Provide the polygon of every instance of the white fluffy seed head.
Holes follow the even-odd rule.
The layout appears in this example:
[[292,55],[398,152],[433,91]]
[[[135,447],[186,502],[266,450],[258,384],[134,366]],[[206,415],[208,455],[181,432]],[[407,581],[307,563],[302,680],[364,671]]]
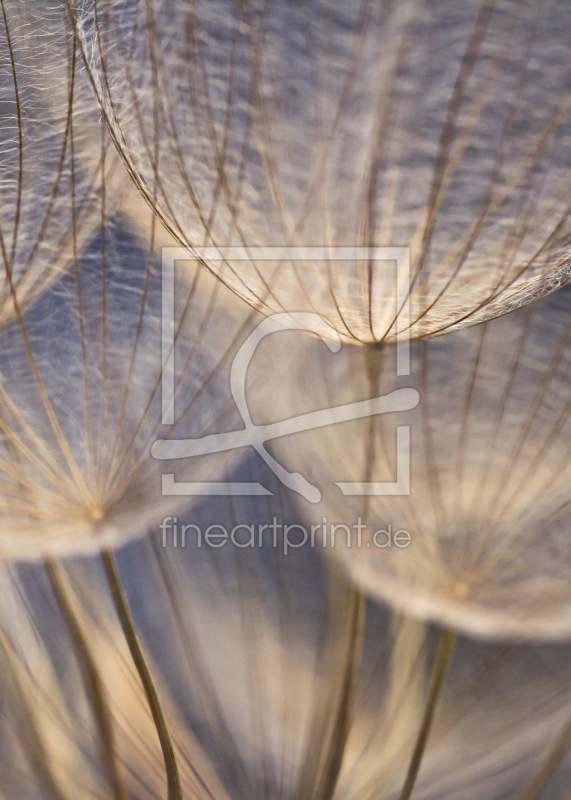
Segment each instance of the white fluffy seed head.
[[[204,260],[233,290],[263,311],[314,310],[327,317],[346,341],[392,341],[409,322],[395,322],[409,293],[411,335],[426,336],[493,317],[551,290],[567,279],[571,224],[568,193],[570,125],[568,33],[571,9],[563,0],[540,4],[456,2],[422,3],[418,0],[386,5],[354,0],[339,7],[317,0],[303,6],[287,3],[178,2],[120,3],[77,0],[77,27],[93,83],[116,146],[148,202],[183,244],[196,253],[202,246],[247,248],[243,259],[228,255],[222,266],[205,255]],[[406,247],[410,258],[410,279],[404,271],[395,279],[394,254],[379,262],[371,259],[376,247]],[[339,247],[370,247],[367,253],[342,254]],[[273,253],[254,252],[258,246],[277,248]],[[320,254],[299,250],[317,246]]]
[[[351,419],[355,405],[348,405],[347,420],[269,441],[272,454],[288,471],[298,472],[321,492],[321,502],[313,505],[292,492],[315,527],[317,545],[342,562],[361,587],[410,613],[483,636],[537,638],[568,637],[571,631],[571,596],[568,579],[569,561],[571,414],[569,373],[571,366],[570,292],[566,287],[533,305],[479,326],[411,346],[411,374],[397,377],[396,347],[344,348],[332,355],[321,341],[304,341],[302,335],[288,332],[261,345],[250,386],[256,417],[264,423],[386,395],[398,390],[419,392],[417,408]],[[343,495],[341,483],[384,484],[380,496]],[[349,525],[350,547],[344,527],[337,529],[335,544],[331,545],[331,525]],[[357,524],[360,517],[366,527],[359,546]],[[323,549],[321,522],[326,516],[327,543]],[[399,529],[410,534],[410,541],[403,535],[397,544],[394,538]]]
[[[62,276],[16,320],[0,331],[0,557],[27,558],[81,550],[96,550],[144,533],[147,526],[188,501],[183,489],[174,493],[162,489],[161,473],[170,473],[179,483],[189,479],[205,482],[220,474],[236,450],[210,457],[160,462],[151,457],[151,447],[157,439],[201,437],[213,426],[232,429],[237,415],[228,387],[228,371],[237,334],[251,312],[214,279],[186,259],[178,260],[174,273],[173,319],[163,312],[163,279],[160,257],[132,231],[120,215],[109,219],[72,269]],[[165,343],[164,323],[172,330],[172,346]],[[174,368],[166,377],[171,354]]]
[[104,185],[108,191],[108,211],[118,204],[120,193],[118,160],[104,135],[85,70],[81,68],[80,49],[74,39],[72,23],[62,3],[13,2],[3,2],[0,22],[0,326],[5,324],[42,293],[83,249],[101,222],[100,198]]

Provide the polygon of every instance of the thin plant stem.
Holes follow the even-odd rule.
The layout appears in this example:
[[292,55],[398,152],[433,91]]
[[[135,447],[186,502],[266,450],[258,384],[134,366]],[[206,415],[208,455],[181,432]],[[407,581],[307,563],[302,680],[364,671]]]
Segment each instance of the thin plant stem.
[[433,667],[429,691],[421,724],[403,787],[399,796],[399,800],[410,800],[418,775],[434,719],[437,704],[454,648],[456,640],[456,633],[446,629],[442,634]]
[[359,666],[363,642],[363,633],[365,614],[365,601],[361,592],[354,590],[351,595],[349,601],[351,606],[349,615],[350,627],[347,643],[346,661],[344,666],[341,693],[325,767],[316,794],[316,800],[330,800],[334,796],[342,766],[343,756],[350,731],[354,697],[355,681]]
[[113,553],[107,550],[102,552],[102,561],[119,619],[134,663],[142,683],[160,742],[167,776],[167,794],[168,800],[182,800],[182,792],[177,762],[173,744],[154,682],[143,653],[123,588],[115,559]]
[[561,731],[545,760],[523,791],[516,796],[515,800],[538,800],[542,792],[549,780],[565,757],[571,746],[571,720],[570,718]]
[[114,800],[126,800],[127,796],[119,773],[115,749],[112,720],[103,683],[86,636],[65,584],[60,568],[54,560],[47,558],[44,562],[44,568],[61,614],[70,635],[81,673],[87,696],[91,706],[102,746],[102,754]]
[[13,697],[17,706],[19,719],[18,724],[20,741],[27,760],[42,796],[51,798],[51,800],[70,800],[61,788],[59,778],[54,772],[50,754],[44,742],[44,733],[37,720],[38,714],[29,691],[29,684],[25,685],[21,681],[26,674],[14,650],[13,645],[4,630],[0,627],[0,665],[2,670],[3,692],[5,697]]

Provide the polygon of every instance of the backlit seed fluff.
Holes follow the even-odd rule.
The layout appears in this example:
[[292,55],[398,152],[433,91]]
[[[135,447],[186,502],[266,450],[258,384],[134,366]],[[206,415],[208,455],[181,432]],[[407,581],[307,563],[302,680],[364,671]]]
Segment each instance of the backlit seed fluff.
[[[397,376],[396,346],[344,348],[332,354],[320,340],[305,341],[300,333],[280,333],[261,345],[251,376],[252,413],[260,424],[392,394],[408,398],[406,408],[357,418],[348,405],[347,420],[276,439],[269,443],[273,457],[288,471],[301,473],[321,501],[312,503],[293,493],[316,528],[318,545],[322,543],[321,519],[327,517],[327,554],[341,561],[361,588],[412,614],[482,636],[535,638],[570,637],[571,611],[569,528],[571,521],[570,461],[571,447],[571,292],[564,288],[532,305],[480,326],[411,345],[410,375]],[[394,535],[403,529],[410,538],[395,544]],[[340,524],[333,547],[330,540],[332,524]],[[358,519],[366,525],[359,545]],[[354,492],[346,483],[366,484]],[[331,410],[331,423],[340,416]],[[386,484],[379,491],[371,484]]]
[[74,40],[73,29],[63,3],[50,1],[39,3],[22,0],[5,0],[0,11],[0,326],[4,325],[53,282],[81,251],[101,223],[101,194],[105,185],[108,190],[108,211],[118,203],[120,164],[106,137],[81,60],[80,48]]
[[[495,317],[549,291],[568,280],[571,224],[569,195],[571,126],[570,5],[564,0],[495,3],[491,0],[380,3],[357,0],[333,4],[319,0],[305,3],[215,0],[207,2],[75,0],[76,26],[93,84],[115,144],[145,198],[183,245],[199,255],[235,292],[263,311],[316,311],[330,321],[344,340],[366,342],[394,339],[405,330],[418,338]],[[395,278],[395,254],[375,248],[402,247],[406,256]]]
[[[147,526],[189,499],[183,490],[172,492],[162,488],[161,473],[168,472],[182,483],[190,473],[196,481],[207,481],[224,469],[226,456],[169,463],[169,470],[151,457],[151,446],[157,438],[200,436],[213,424],[231,425],[236,413],[227,388],[228,355],[250,310],[209,275],[180,258],[174,271],[172,344],[161,352],[164,296],[160,258],[132,233],[121,214],[109,219],[71,270],[64,274],[17,320],[0,330],[0,557],[28,558],[86,549],[94,551],[146,532]],[[175,363],[163,382],[171,354]]]
[[[193,541],[183,550],[163,549],[156,538],[130,544],[118,559],[178,759],[183,797],[199,800],[278,800],[282,798],[320,800],[327,777],[337,773],[336,798],[392,800],[398,795],[422,717],[439,632],[370,603],[367,608],[367,625],[354,636],[352,591],[339,573],[325,574],[315,551],[284,557],[267,546],[262,552],[199,549]],[[500,800],[529,784],[569,714],[569,646],[513,647],[460,640],[456,647],[414,796],[447,800]],[[75,650],[40,564],[15,572],[0,571],[0,683],[3,699],[3,748],[0,757],[0,776],[16,797],[39,798],[59,790],[64,797],[90,796],[116,800],[109,781]],[[104,699],[113,723],[113,747],[119,783],[126,795],[152,800],[165,796],[165,778],[158,738],[96,559],[74,558],[60,572],[103,684]],[[215,517],[203,510],[184,518],[205,526],[215,520],[231,527],[235,511],[222,502]],[[353,683],[348,724],[337,733],[342,745],[334,745],[336,722],[343,704],[346,679]],[[564,783],[569,767],[563,764],[556,777]]]

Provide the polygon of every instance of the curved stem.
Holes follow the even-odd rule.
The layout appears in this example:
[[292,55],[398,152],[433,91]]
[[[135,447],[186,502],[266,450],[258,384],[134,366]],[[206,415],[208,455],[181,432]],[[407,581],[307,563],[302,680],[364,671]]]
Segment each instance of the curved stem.
[[38,721],[38,705],[33,703],[36,698],[29,683],[23,684],[21,678],[27,674],[14,650],[13,645],[5,631],[0,626],[0,667],[2,671],[2,680],[3,700],[12,697],[18,710],[17,732],[22,748],[42,796],[52,798],[52,800],[70,800],[61,787],[58,777],[54,771],[49,751],[44,742],[44,731]]
[[61,614],[70,635],[88,698],[92,709],[102,746],[102,754],[114,800],[128,800],[118,769],[111,715],[105,694],[104,686],[86,637],[57,563],[48,557],[44,562],[44,568]]
[[125,637],[134,663],[142,683],[160,742],[167,775],[168,800],[182,800],[182,792],[176,757],[173,745],[153,679],[142,650],[122,585],[114,556],[111,551],[103,551],[101,555],[105,571],[114,602]]
[[448,629],[442,633],[432,672],[431,681],[422,721],[406,776],[405,782],[399,796],[399,800],[410,800],[418,775],[435,715],[436,706],[440,695],[446,673],[454,648],[456,640],[456,634]]
[[346,659],[343,669],[343,676],[340,695],[327,757],[320,782],[316,794],[316,800],[331,800],[335,794],[351,725],[351,720],[353,709],[355,682],[359,666],[363,640],[363,632],[365,612],[365,601],[363,595],[356,589],[349,598],[350,607],[349,614],[349,635],[347,641]]
[[516,796],[515,800],[538,800],[547,783],[562,761],[571,747],[571,720],[570,718],[561,731],[553,746],[545,760],[539,769],[525,788]]

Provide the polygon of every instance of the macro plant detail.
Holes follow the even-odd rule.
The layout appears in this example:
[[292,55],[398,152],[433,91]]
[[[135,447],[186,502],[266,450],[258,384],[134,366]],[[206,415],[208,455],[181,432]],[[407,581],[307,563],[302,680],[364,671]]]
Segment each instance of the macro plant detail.
[[[177,273],[174,336],[180,365],[173,377],[177,414],[171,426],[162,423],[161,276],[154,254],[130,232],[123,217],[106,220],[101,233],[66,274],[56,281],[30,309],[0,332],[1,345],[0,368],[3,377],[1,462],[4,478],[1,488],[0,552],[3,556],[22,557],[98,549],[141,533],[176,502],[176,498],[161,497],[159,467],[149,452],[155,438],[175,432],[198,436],[208,430],[211,418],[236,415],[223,391],[216,390],[224,375],[216,373],[238,331],[248,317],[248,309],[234,310],[231,303],[221,307],[210,277],[197,273],[187,261]],[[207,336],[212,347],[197,349],[197,340]],[[207,464],[198,468],[209,478]]]
[[191,252],[201,246],[275,247],[406,246],[411,248],[411,281],[403,286],[391,266],[363,260],[263,258],[204,263],[239,295],[263,311],[314,311],[326,317],[348,342],[390,341],[396,339],[395,299],[410,294],[412,337],[432,335],[499,315],[557,287],[567,279],[569,254],[568,150],[570,130],[568,41],[569,7],[565,2],[426,2],[379,3],[357,0],[341,4],[306,2],[300,9],[287,3],[170,2],[81,0],[71,4],[89,75],[116,147],[146,201],[173,234]]
[[[569,487],[571,390],[569,382],[571,347],[569,320],[571,294],[564,288],[527,307],[476,327],[410,345],[411,376],[398,377],[395,349],[344,346],[339,353],[331,354],[318,339],[303,341],[297,333],[271,343],[251,370],[252,395],[259,404],[251,412],[260,419],[303,415],[320,408],[388,395],[404,386],[417,389],[420,399],[415,409],[349,421],[273,440],[272,453],[285,468],[298,470],[322,492],[321,503],[311,504],[296,494],[305,519],[316,525],[317,539],[324,538],[319,524],[324,516],[339,525],[331,555],[345,562],[354,580],[370,593],[383,597],[404,612],[483,636],[568,637],[571,606],[568,588],[568,535],[571,494]],[[410,439],[409,489],[398,496],[348,496],[339,489],[345,481],[392,481],[397,473],[398,429],[407,425]],[[266,398],[273,385],[286,386],[286,375],[295,376],[288,391],[282,391],[272,407]],[[402,549],[389,541],[400,528],[406,531],[411,543]],[[296,390],[304,375],[316,376],[303,394]],[[359,518],[363,526],[358,542],[356,522]]]
[[[303,1],[227,0],[0,0],[0,645],[0,797],[34,800],[437,800],[568,800],[571,758],[569,536],[570,349],[569,48],[571,8],[565,0]],[[160,455],[183,441],[194,457]]]
[[72,25],[61,3],[42,3],[41,11],[34,2],[3,2],[0,18],[0,116],[1,122],[0,184],[2,191],[0,210],[1,301],[0,322],[2,326],[19,315],[25,305],[38,297],[72,262],[74,257],[95,234],[101,223],[101,198],[107,186],[109,210],[118,203],[120,195],[115,178],[117,160],[99,123],[99,115],[91,100],[89,83],[80,65],[80,53],[72,33]]

